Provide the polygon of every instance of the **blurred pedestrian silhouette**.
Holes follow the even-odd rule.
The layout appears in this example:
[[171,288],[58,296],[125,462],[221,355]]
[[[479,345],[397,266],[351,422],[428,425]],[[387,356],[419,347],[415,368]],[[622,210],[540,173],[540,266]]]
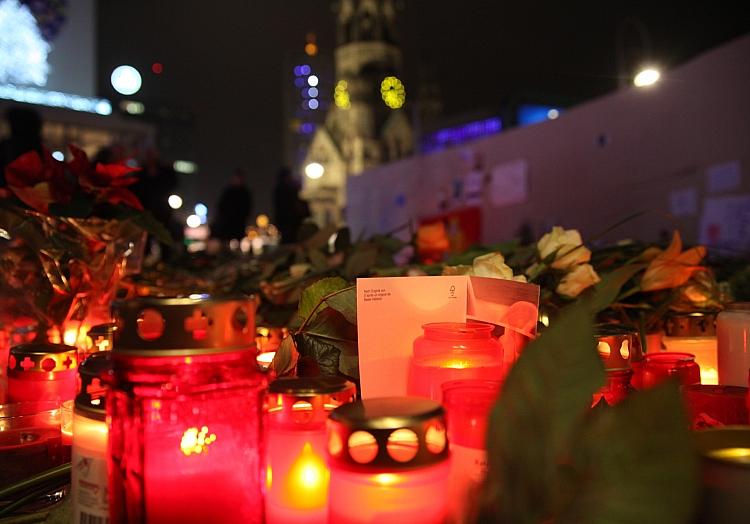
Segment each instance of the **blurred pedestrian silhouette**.
[[297,235],[300,227],[306,218],[310,216],[309,205],[299,197],[300,184],[289,168],[283,167],[277,172],[277,181],[274,190],[274,222],[280,232],[282,243],[292,243],[298,240]]
[[212,236],[223,241],[228,241],[234,239],[240,239],[244,237],[248,219],[252,213],[253,203],[252,191],[247,187],[244,171],[236,167],[232,175],[229,185],[224,188],[217,205],[216,217],[211,228]]
[[0,188],[6,185],[4,172],[6,166],[24,153],[34,150],[41,154],[43,150],[41,135],[42,121],[38,113],[31,109],[16,106],[8,109],[6,113],[6,118],[10,127],[10,136],[0,143]]

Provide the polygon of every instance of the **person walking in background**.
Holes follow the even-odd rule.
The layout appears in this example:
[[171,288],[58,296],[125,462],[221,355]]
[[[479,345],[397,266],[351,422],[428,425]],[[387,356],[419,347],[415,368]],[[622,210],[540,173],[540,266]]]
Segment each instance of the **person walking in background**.
[[24,153],[31,151],[37,151],[41,156],[43,149],[41,134],[42,124],[41,118],[37,112],[31,109],[16,106],[8,109],[6,113],[6,118],[10,128],[10,136],[0,143],[0,187],[6,186],[4,171],[6,166]]
[[277,173],[277,181],[274,190],[274,218],[275,224],[280,231],[282,243],[294,243],[297,239],[297,233],[304,220],[310,216],[309,205],[299,197],[300,183],[293,175],[290,169],[283,166]]
[[244,172],[240,168],[236,168],[233,173],[229,184],[222,192],[217,207],[216,218],[211,227],[212,236],[225,242],[235,239],[240,239],[244,237],[248,219],[252,213],[253,203],[252,192],[247,186]]

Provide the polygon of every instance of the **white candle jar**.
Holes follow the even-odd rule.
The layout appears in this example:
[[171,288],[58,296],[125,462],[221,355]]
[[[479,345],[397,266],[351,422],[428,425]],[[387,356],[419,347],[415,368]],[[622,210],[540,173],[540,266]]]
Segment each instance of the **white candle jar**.
[[748,386],[748,372],[750,368],[750,302],[731,304],[719,314],[717,322],[718,356],[718,368],[719,382],[723,385]]

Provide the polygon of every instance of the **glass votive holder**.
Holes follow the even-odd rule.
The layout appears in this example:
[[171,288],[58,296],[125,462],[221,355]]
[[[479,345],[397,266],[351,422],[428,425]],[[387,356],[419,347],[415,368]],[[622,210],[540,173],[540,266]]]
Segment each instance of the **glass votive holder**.
[[0,488],[9,485],[56,466],[63,464],[66,460],[61,441],[61,411],[59,402],[51,400],[24,402],[0,405],[0,477]]
[[701,384],[718,384],[718,364],[716,326],[717,311],[698,311],[687,313],[673,313],[668,316],[664,324],[664,335],[662,341],[668,352],[681,352],[693,354],[701,372]]
[[266,382],[256,365],[254,314],[255,302],[247,298],[219,298],[198,295],[178,298],[146,298],[116,303],[114,308],[118,324],[112,356],[113,372],[107,399],[107,416],[109,421],[109,510],[111,523],[178,522],[185,524],[210,522],[260,524],[263,519],[261,464],[264,455],[262,438],[263,398]]
[[61,437],[63,446],[72,447],[73,431],[73,418],[74,400],[67,400],[61,403]]
[[699,524],[733,524],[746,521],[750,512],[750,428],[737,426],[693,432],[694,441],[700,457],[701,490],[695,523]]
[[626,399],[635,389],[631,384],[632,378],[634,374],[632,369],[606,369],[606,384],[593,394],[592,407],[595,407],[600,404],[608,406],[613,406]]
[[448,477],[450,469],[444,410],[438,403],[424,398],[408,397],[387,397],[367,399],[344,405],[333,411],[328,422],[328,454],[331,471],[329,506],[329,521],[339,524],[390,523],[403,523],[442,524],[447,516]]
[[716,323],[718,346],[718,376],[720,384],[727,385],[743,386],[747,385],[747,377],[750,366],[750,302],[731,304],[719,314]]
[[107,459],[108,455],[108,430],[106,418],[107,383],[111,380],[112,362],[110,351],[101,351],[90,355],[79,367],[80,387],[75,399],[74,411],[72,419],[72,460],[71,495],[73,510],[73,522],[106,522],[109,515],[107,494],[108,483]]
[[454,380],[466,379],[487,380],[501,380],[503,375],[503,352],[501,344],[491,335],[495,327],[491,324],[477,322],[455,323],[443,323],[423,324],[423,335],[416,338],[413,344],[413,354],[409,371],[407,390],[409,395],[428,398],[440,402],[442,398],[442,384]]
[[471,514],[472,507],[477,507],[480,489],[487,472],[487,455],[485,441],[490,412],[498,397],[501,385],[500,381],[458,380],[443,384],[443,405],[446,412],[449,444],[451,456],[451,463],[448,504],[452,522],[459,524],[475,521],[475,515]]
[[330,472],[326,462],[326,422],[331,411],[341,405],[354,401],[356,394],[356,385],[340,377],[318,377],[314,378],[280,378],[270,384],[266,402],[266,523],[271,524],[291,524],[295,523],[324,524],[328,521],[327,507]]
[[33,343],[11,347],[8,368],[8,402],[23,402],[43,400],[54,400],[58,403],[75,398],[78,355],[75,347],[46,343]]
[[691,418],[691,429],[697,430],[730,425],[748,425],[748,411],[746,401],[749,388],[736,386],[706,385],[696,385],[684,386],[682,390]]
[[673,352],[659,352],[655,353],[647,353],[642,361],[633,364],[634,372],[631,384],[637,389],[644,389],[652,387],[672,377],[676,379],[680,385],[685,386],[696,384],[700,384],[700,369],[692,354]]

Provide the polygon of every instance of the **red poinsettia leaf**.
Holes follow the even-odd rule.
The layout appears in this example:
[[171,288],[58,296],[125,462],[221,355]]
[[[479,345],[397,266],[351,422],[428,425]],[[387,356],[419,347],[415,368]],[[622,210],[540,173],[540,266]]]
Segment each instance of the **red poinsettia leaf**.
[[136,168],[130,167],[124,164],[104,164],[98,163],[95,170],[97,175],[105,178],[109,181],[109,185],[120,186],[129,185],[137,181],[137,177],[127,176],[131,173],[139,171],[140,168]]
[[101,192],[99,200],[115,205],[118,204],[123,204],[141,211],[144,209],[141,203],[134,193],[127,189],[120,187],[115,187]]
[[9,186],[22,187],[28,187],[37,184],[46,180],[40,155],[35,151],[30,151],[18,157],[5,168],[6,181]]
[[85,151],[72,144],[69,144],[69,149],[74,157],[67,163],[69,169],[76,177],[80,178],[85,175],[89,171],[91,166]]

